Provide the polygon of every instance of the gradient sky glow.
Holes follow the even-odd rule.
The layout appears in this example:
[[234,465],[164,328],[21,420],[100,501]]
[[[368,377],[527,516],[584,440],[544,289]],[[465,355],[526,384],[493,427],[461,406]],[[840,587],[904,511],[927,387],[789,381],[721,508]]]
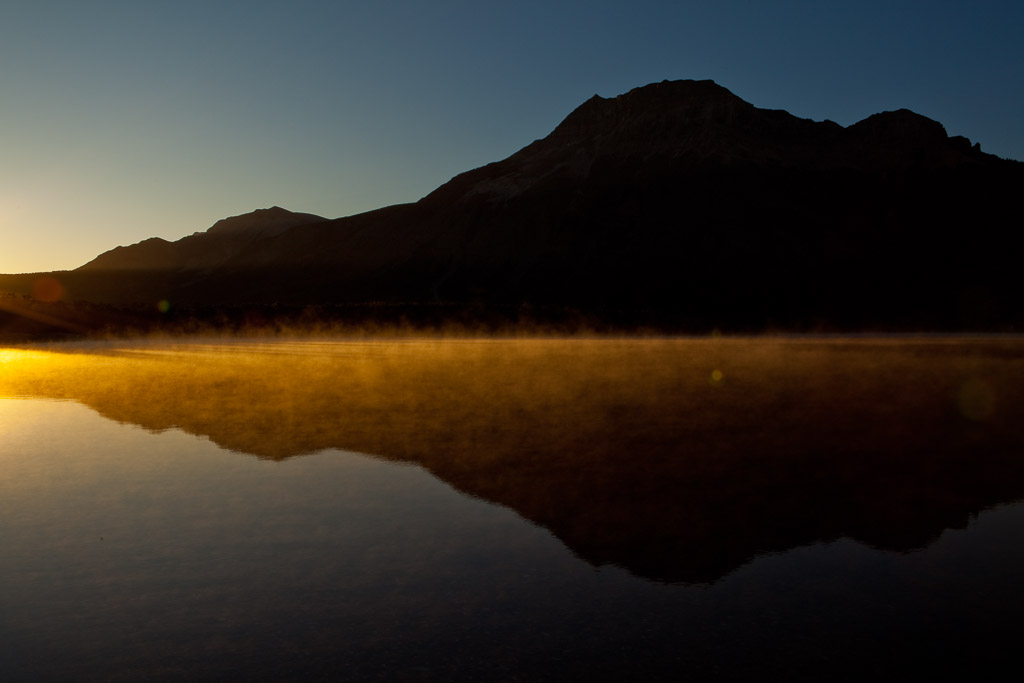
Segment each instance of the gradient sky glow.
[[274,205],[333,218],[417,199],[458,173],[505,157],[554,128],[570,111],[595,93],[608,97],[660,79],[711,78],[758,107],[785,109],[798,116],[848,125],[875,112],[905,107],[944,123],[950,135],[965,135],[996,155],[1024,160],[1024,3],[1019,0],[853,2],[740,0],[603,2],[374,1],[146,0],[114,1],[3,0],[0,14],[0,274],[75,268],[106,249],[156,236],[172,240],[207,228],[220,218]]

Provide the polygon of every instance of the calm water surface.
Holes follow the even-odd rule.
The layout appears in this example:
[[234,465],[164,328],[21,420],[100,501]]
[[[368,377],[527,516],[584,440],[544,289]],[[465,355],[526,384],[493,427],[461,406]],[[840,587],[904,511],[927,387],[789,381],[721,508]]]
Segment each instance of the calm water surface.
[[1024,505],[1024,341],[1001,339],[443,341],[93,344],[0,350],[0,680],[372,680],[749,679],[767,675],[812,680],[942,674],[982,677],[1015,660],[1024,612]]

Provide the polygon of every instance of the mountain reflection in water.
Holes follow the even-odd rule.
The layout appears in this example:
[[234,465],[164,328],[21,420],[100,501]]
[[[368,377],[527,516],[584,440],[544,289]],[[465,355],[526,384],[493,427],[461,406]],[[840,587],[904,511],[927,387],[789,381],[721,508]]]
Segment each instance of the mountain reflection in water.
[[579,556],[596,565],[616,564],[639,576],[665,582],[710,583],[760,554],[846,536],[885,549],[905,551],[927,545],[948,528],[964,527],[979,510],[1024,497],[1024,342],[1012,339],[839,339],[482,340],[151,344],[62,346],[43,352],[0,351],[0,396],[31,396],[77,400],[110,419],[158,431],[173,428],[209,438],[222,447],[263,458],[284,459],[335,447],[419,464],[460,491],[509,507],[555,534]]

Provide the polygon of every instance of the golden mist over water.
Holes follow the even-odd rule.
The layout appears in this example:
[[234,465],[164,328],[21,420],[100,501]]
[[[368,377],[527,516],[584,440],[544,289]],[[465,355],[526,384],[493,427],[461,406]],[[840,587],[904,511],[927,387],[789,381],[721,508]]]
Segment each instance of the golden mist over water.
[[712,581],[760,552],[848,535],[879,546],[904,550],[927,544],[949,526],[961,526],[980,509],[1024,496],[1024,342],[1013,339],[416,339],[365,341],[300,340],[259,343],[237,341],[71,344],[0,351],[0,395],[76,400],[108,418],[157,432],[171,428],[210,439],[226,449],[277,460],[336,447],[419,464],[461,491],[514,508],[525,517],[551,529],[578,554],[597,564],[612,562],[649,577],[673,581]]

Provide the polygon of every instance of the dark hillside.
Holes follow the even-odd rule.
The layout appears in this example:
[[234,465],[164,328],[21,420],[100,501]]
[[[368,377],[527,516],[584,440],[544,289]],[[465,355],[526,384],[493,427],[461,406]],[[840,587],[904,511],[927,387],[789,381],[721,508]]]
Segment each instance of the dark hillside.
[[906,110],[879,113],[849,127],[797,118],[783,111],[758,109],[709,80],[652,83],[614,98],[593,97],[570,114],[554,131],[504,160],[458,175],[419,201],[331,221],[308,221],[222,245],[215,229],[172,244],[154,240],[131,247],[137,259],[129,263],[108,253],[67,277],[69,296],[118,303],[169,300],[185,304],[282,305],[386,304],[411,306],[530,307],[568,309],[599,319],[680,329],[791,329],[1008,330],[1024,325],[1015,256],[1024,244],[1017,198],[1024,189],[1024,164],[987,155],[965,138],[948,136],[940,123]]

